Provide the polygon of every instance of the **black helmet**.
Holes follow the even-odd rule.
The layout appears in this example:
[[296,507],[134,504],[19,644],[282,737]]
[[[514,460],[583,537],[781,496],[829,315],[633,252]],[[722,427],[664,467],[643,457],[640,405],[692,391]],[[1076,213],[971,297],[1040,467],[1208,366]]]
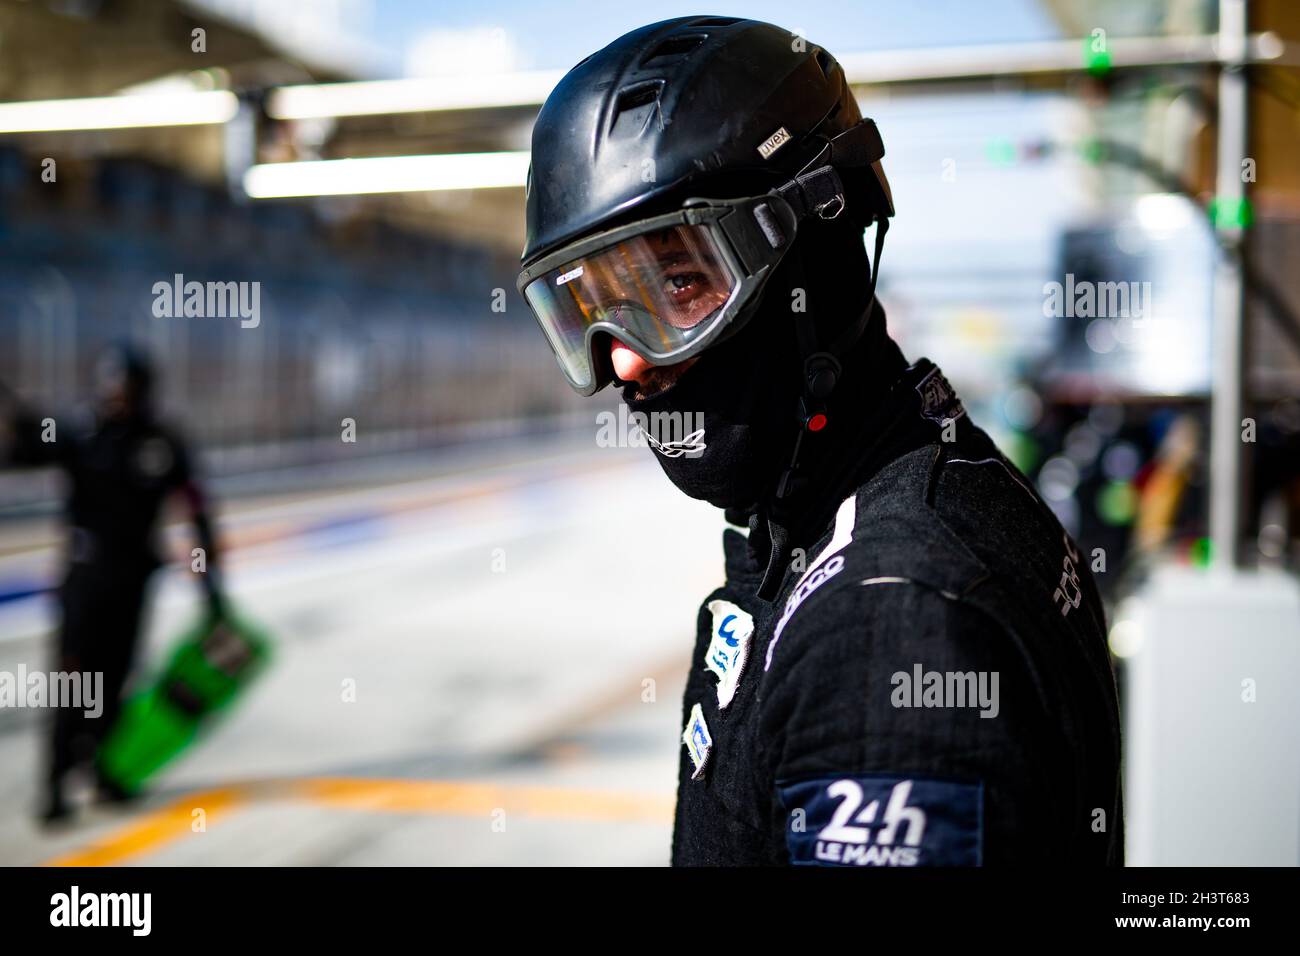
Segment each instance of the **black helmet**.
[[[840,65],[829,52],[784,29],[756,20],[700,16],[667,20],[632,31],[580,62],[564,76],[543,105],[533,130],[531,162],[526,190],[527,230],[522,262],[526,265],[560,245],[614,221],[655,199],[696,185],[707,195],[727,177],[773,185],[791,178],[819,154],[826,141],[857,126],[863,119]],[[890,206],[887,181],[877,161],[867,185],[876,187],[872,199],[882,208]]]
[[[840,66],[826,50],[772,24],[738,18],[686,17],[656,23],[628,33],[569,70],[547,99],[535,123],[526,195],[527,231],[519,287],[536,315],[572,387],[589,395],[610,378],[590,342],[599,331],[622,339],[656,365],[676,363],[734,333],[750,315],[764,284],[808,214],[830,219],[845,212],[864,227],[875,220],[884,226],[894,209],[880,162],[884,146],[872,120],[864,121]],[[691,314],[681,307],[682,276],[658,274],[646,282],[652,266],[669,256],[690,260],[690,276],[706,279],[708,294],[693,297]]]

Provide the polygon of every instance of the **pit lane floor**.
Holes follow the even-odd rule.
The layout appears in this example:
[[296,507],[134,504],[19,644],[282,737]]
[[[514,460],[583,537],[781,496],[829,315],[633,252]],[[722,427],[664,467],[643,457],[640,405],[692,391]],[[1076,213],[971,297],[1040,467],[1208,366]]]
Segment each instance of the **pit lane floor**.
[[[0,864],[130,865],[657,864],[667,863],[680,729],[680,702],[698,603],[721,579],[720,514],[675,492],[644,449],[601,449],[589,437],[523,445],[502,442],[488,455],[429,477],[232,502],[221,511],[232,599],[278,639],[273,664],[226,718],[156,779],[146,798],[126,807],[88,807],[72,825],[49,831],[34,823],[47,713],[0,710]],[[48,595],[0,604],[0,669],[45,667],[55,605]],[[144,668],[156,667],[197,608],[197,589],[178,569],[162,572],[144,647]],[[54,523],[7,530],[0,544],[0,579],[48,578],[56,563]]]

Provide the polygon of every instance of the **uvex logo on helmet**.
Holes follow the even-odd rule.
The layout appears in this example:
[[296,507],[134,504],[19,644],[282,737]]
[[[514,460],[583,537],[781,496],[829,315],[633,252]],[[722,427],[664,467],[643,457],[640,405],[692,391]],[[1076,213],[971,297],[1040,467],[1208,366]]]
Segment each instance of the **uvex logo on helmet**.
[[790,141],[791,135],[783,125],[762,143],[758,146],[758,151],[764,159],[770,158],[781,146]]

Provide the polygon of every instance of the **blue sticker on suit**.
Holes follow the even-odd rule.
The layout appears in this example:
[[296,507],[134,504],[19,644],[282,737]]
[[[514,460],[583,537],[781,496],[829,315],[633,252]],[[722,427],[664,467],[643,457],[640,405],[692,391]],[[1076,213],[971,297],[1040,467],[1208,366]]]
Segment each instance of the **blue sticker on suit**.
[[835,775],[777,785],[788,815],[787,842],[792,864],[835,866],[978,866],[982,863],[983,784],[924,778],[873,774],[869,775]]

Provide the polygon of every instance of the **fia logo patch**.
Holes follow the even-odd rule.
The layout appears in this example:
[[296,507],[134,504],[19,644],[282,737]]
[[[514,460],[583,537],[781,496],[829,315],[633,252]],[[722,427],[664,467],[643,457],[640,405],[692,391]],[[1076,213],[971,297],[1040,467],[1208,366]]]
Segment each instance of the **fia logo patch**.
[[871,774],[821,777],[778,786],[791,822],[787,830],[787,845],[793,865],[914,867],[919,866],[979,866],[982,862],[983,784],[900,776]]
[[697,703],[693,705],[687,725],[683,732],[682,737],[693,765],[692,780],[700,777],[711,751],[713,742],[702,712],[701,704]]
[[915,387],[921,399],[921,415],[941,425],[957,420],[965,415],[964,406],[940,370],[936,367],[929,372]]
[[717,690],[719,710],[726,708],[733,699],[748,656],[750,642],[754,629],[752,617],[736,605],[726,600],[712,600],[706,606],[712,617],[712,637],[706,653],[705,666],[718,677]]

